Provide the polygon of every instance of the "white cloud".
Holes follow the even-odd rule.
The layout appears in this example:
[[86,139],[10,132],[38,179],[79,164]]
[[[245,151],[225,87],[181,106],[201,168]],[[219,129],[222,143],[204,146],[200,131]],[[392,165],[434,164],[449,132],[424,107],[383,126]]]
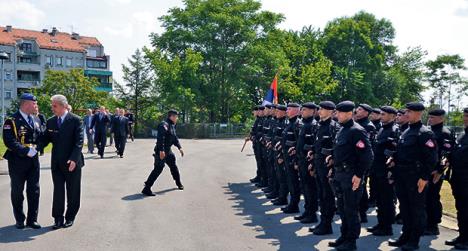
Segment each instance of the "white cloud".
[[131,24],[126,24],[126,25],[119,27],[108,27],[110,26],[104,27],[104,31],[110,35],[115,36],[127,38],[131,38],[133,35],[133,25]]
[[8,0],[0,0],[0,24],[4,25],[9,24],[13,24],[17,26],[23,26],[20,28],[39,28],[46,15],[43,11],[38,8],[33,4],[27,1],[23,0],[14,0],[16,1]]

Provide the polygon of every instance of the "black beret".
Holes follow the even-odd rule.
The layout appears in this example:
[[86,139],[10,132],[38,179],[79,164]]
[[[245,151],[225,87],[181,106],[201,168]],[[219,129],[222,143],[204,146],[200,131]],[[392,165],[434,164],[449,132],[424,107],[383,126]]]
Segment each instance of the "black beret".
[[286,106],[289,107],[295,107],[296,108],[301,106],[297,103],[290,103]]
[[258,110],[264,110],[265,108],[265,106],[261,105],[259,107],[258,105]]
[[372,111],[372,113],[376,113],[380,114],[382,111],[382,110],[378,108],[374,108]]
[[329,110],[334,110],[336,108],[335,104],[331,101],[323,101],[319,103],[319,106],[324,109]]
[[406,110],[407,109],[400,109],[396,112],[398,113],[403,114],[405,114]]
[[393,107],[391,106],[384,106],[380,108],[381,110],[381,111],[392,114],[397,114],[399,111]]
[[428,112],[430,113],[427,114],[434,116],[444,116],[446,113],[446,111],[442,109],[434,109]]
[[468,113],[468,107],[464,109],[464,113]]
[[359,104],[359,107],[363,108],[365,110],[370,113],[374,110],[373,109],[370,105],[366,104]]
[[419,102],[411,102],[406,104],[406,108],[409,110],[416,111],[423,111],[425,108],[423,104]]
[[272,108],[272,104],[266,104],[265,107],[271,109]]
[[351,101],[342,101],[336,106],[336,110],[342,112],[351,112],[355,108],[355,104]]
[[174,110],[175,109],[170,109],[168,112],[169,117],[171,115],[178,115],[179,114],[178,111]]
[[20,97],[21,101],[22,100],[37,101],[36,97],[33,94],[29,93],[23,93]]
[[255,106],[253,109],[253,111],[257,111],[258,110],[258,106]]
[[303,104],[302,103],[302,107],[303,107],[311,109],[318,109],[318,107],[315,103],[311,102],[307,102]]
[[276,107],[278,110],[285,111],[287,110],[287,107],[284,105],[277,105]]

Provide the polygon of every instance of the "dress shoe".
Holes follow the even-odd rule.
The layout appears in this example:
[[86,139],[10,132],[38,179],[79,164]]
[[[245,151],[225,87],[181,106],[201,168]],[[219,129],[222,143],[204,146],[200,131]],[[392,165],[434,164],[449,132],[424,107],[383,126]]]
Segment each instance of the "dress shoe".
[[286,200],[279,199],[277,200],[274,202],[273,201],[273,205],[278,206],[283,206],[288,204],[288,201]]
[[123,155],[120,155],[120,158],[123,158]]
[[150,188],[145,186],[143,190],[142,189],[141,193],[147,196],[155,196],[155,193],[154,195]]
[[39,225],[38,222],[34,221],[35,222],[29,222],[28,221],[27,226],[33,229],[40,229],[41,227],[40,223]]
[[24,229],[25,228],[25,224],[22,222],[16,222],[15,227],[18,229]]
[[407,243],[407,240],[403,238],[402,239],[401,237],[396,240],[390,240],[388,241],[388,245],[394,247],[400,247]]
[[431,236],[438,235],[440,234],[438,226],[429,226],[431,227],[426,227],[426,228],[423,233],[423,235],[427,236]]
[[263,192],[267,194],[272,192],[274,191],[270,188],[268,187],[261,190],[263,191]]
[[56,220],[53,226],[51,227],[55,230],[59,229],[63,227],[63,221],[57,220]]
[[308,215],[303,214],[302,215],[296,216],[295,215],[294,220],[298,220],[299,221],[306,217]]
[[258,176],[256,177],[255,177],[251,179],[250,180],[251,183],[258,183],[260,180]]
[[273,192],[272,193],[266,194],[266,198],[271,199],[277,198],[278,196],[278,194]]
[[63,226],[64,228],[68,228],[72,226],[73,226],[73,224],[74,222],[70,220],[66,220],[66,221]]
[[458,250],[468,250],[468,241],[464,242],[459,242],[455,244],[454,248]]
[[314,228],[312,232],[315,235],[326,235],[333,234],[333,231],[331,225],[320,224],[319,226]]
[[300,220],[301,223],[306,224],[314,223],[318,222],[318,220],[316,216],[315,215],[311,215],[311,216],[304,217],[304,218]]
[[179,190],[184,190],[184,187],[180,181],[176,181],[176,186],[177,186]]
[[393,232],[391,228],[389,229],[380,228],[375,230],[372,233],[372,235],[377,236],[392,236],[393,234]]
[[295,207],[288,207],[286,208],[282,211],[286,214],[293,214],[301,212],[299,210],[299,208]]
[[459,242],[460,242],[459,237],[456,237],[456,238],[448,240],[445,241],[445,245],[454,246]]
[[344,237],[340,236],[339,238],[334,241],[329,242],[328,245],[328,246],[333,247],[337,247],[344,243],[345,241]]
[[354,241],[346,241],[344,242],[340,245],[337,247],[336,246],[336,250],[341,251],[353,251],[357,249],[356,244],[356,242]]
[[409,251],[418,250],[419,248],[420,247],[416,244],[412,243],[408,243],[404,244],[402,247],[401,245],[401,249],[405,251]]
[[100,155],[100,158],[103,159],[103,155]]
[[368,232],[372,232],[378,229],[379,229],[380,225],[378,224],[376,225],[375,225],[371,227],[367,227],[366,229]]

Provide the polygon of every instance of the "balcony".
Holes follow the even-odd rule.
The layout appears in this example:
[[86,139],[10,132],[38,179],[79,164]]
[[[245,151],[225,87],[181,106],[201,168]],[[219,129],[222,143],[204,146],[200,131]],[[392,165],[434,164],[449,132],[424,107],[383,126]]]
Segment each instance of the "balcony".
[[104,82],[106,83],[101,82],[100,85],[95,88],[98,91],[102,91],[111,92],[112,90],[113,85],[112,83]]

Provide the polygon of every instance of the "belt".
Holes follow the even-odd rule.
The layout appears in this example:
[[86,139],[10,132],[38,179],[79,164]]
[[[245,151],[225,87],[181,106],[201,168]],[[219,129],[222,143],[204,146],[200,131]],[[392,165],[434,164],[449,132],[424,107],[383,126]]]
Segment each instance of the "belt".
[[270,141],[271,139],[271,137],[265,136],[264,135],[264,139],[267,141]]
[[353,170],[350,168],[352,167],[345,163],[341,163],[343,164],[335,165],[334,166],[335,170],[338,172],[347,172]]
[[326,155],[331,155],[332,153],[332,149],[322,148],[321,150],[321,154]]
[[285,142],[286,146],[295,146],[296,145],[296,141],[287,141]]
[[304,150],[309,151],[313,149],[313,145],[311,145],[305,144],[303,148]]
[[274,139],[275,141],[279,141],[282,140],[282,137],[278,136],[275,136]]
[[35,144],[22,144],[23,146],[30,147],[34,147],[34,148],[38,146]]

